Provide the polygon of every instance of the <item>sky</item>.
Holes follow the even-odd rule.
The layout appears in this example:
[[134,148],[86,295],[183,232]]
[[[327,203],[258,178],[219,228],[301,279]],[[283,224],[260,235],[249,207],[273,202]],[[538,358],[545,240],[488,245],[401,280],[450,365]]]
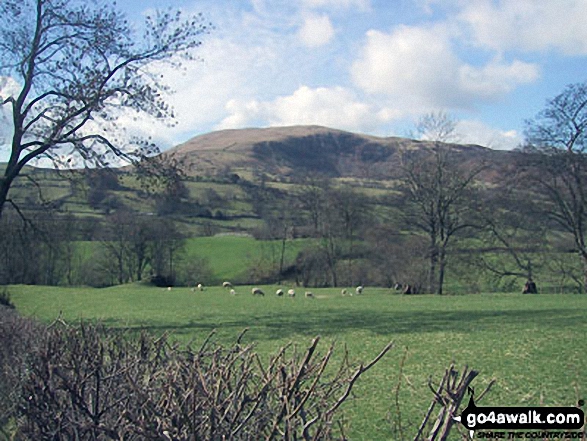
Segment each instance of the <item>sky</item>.
[[461,142],[478,144],[498,149],[512,149],[523,141],[524,120],[534,116],[568,84],[586,81],[587,68],[587,0],[174,0],[118,0],[118,5],[137,23],[154,8],[175,7],[188,14],[200,12],[215,26],[211,33],[202,37],[202,44],[194,53],[199,58],[180,69],[162,68],[162,76],[175,92],[167,98],[176,110],[175,126],[154,124],[150,121],[127,121],[133,130],[150,135],[164,149],[185,141],[194,136],[216,130],[306,124],[312,124],[380,136],[408,136],[421,116],[430,112],[444,111],[456,119]]

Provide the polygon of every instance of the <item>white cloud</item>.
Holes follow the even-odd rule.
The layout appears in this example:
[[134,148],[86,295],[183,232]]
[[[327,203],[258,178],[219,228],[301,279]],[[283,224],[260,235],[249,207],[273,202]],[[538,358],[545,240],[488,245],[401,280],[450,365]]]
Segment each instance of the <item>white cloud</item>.
[[470,28],[475,41],[478,45],[500,51],[511,50],[536,51],[557,50],[567,55],[587,55],[587,26],[585,26],[585,17],[587,17],[587,0],[503,0],[497,3],[490,0],[475,0],[464,2],[462,11],[458,17],[459,22],[467,24]]
[[459,136],[459,142],[463,144],[476,144],[500,150],[510,150],[522,144],[523,138],[520,133],[515,130],[504,130],[493,128],[478,120],[463,120],[457,122],[456,131]]
[[273,100],[260,102],[255,100],[244,102],[230,101],[225,108],[230,113],[217,128],[221,129],[242,127],[259,121],[263,121],[272,126],[302,125],[321,125],[336,128],[357,131],[374,131],[382,124],[389,122],[398,116],[397,112],[387,109],[378,109],[371,105],[360,101],[353,92],[342,87],[324,88],[326,87],[313,88],[302,86],[289,95],[277,97]]
[[302,0],[303,5],[309,8],[335,8],[348,9],[352,7],[355,7],[361,10],[369,10],[371,6],[371,0]]
[[410,101],[429,101],[432,105],[442,107],[442,95],[446,86],[452,84],[458,72],[458,63],[448,44],[448,40],[440,35],[443,31],[437,27],[428,29],[413,27],[401,26],[390,34],[374,30],[368,30],[366,43],[359,58],[352,66],[352,75],[356,84],[368,93],[375,94],[381,93],[396,97],[410,97]]
[[463,64],[459,69],[459,81],[463,90],[467,91],[473,95],[481,98],[485,97],[489,98],[502,96],[510,92],[519,84],[531,83],[540,77],[539,68],[534,64],[527,63],[517,60],[509,64],[504,64],[498,61],[492,62],[481,68],[475,68],[469,65]]
[[309,15],[304,19],[304,23],[298,33],[300,39],[307,47],[316,47],[324,45],[331,41],[331,40],[334,35],[334,29],[328,16],[324,15]]
[[352,75],[356,84],[370,94],[384,94],[396,100],[398,104],[412,109],[431,108],[468,108],[477,99],[488,100],[500,98],[518,85],[534,81],[538,76],[538,66],[516,60],[508,64],[495,59],[484,66],[478,67],[468,64],[459,58],[452,46],[450,30],[445,25],[426,27],[400,26],[390,33],[372,30],[366,33],[366,42],[358,58],[352,66]]

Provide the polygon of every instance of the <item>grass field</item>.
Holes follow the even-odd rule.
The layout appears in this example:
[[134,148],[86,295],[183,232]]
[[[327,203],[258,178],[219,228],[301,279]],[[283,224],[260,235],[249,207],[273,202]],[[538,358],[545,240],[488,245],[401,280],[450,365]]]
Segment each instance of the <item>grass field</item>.
[[[333,341],[337,341],[339,361],[345,344],[355,364],[373,358],[389,340],[395,341],[395,348],[357,383],[354,399],[342,408],[350,429],[351,439],[374,440],[399,439],[390,420],[397,421],[396,392],[401,361],[407,352],[398,398],[406,440],[414,435],[414,426],[420,422],[432,397],[427,385],[429,376],[439,380],[447,366],[454,361],[458,368],[467,365],[481,372],[473,384],[479,391],[494,377],[497,383],[482,404],[511,406],[558,405],[574,405],[578,398],[587,398],[587,295],[549,295],[491,294],[452,296],[409,296],[395,295],[384,289],[367,288],[363,296],[341,297],[338,289],[314,289],[317,298],[278,298],[271,294],[261,298],[251,296],[249,287],[236,287],[238,296],[232,297],[220,287],[212,287],[203,292],[192,292],[186,288],[175,288],[170,291],[137,284],[105,289],[10,286],[13,301],[21,313],[49,322],[61,314],[66,321],[101,320],[109,326],[146,329],[157,334],[167,331],[179,342],[201,342],[215,328],[219,342],[230,344],[245,327],[251,328],[244,342],[255,342],[259,353],[267,357],[284,344],[293,341],[304,348],[316,334],[323,336],[322,351]],[[267,293],[274,292],[276,287],[264,287]]]

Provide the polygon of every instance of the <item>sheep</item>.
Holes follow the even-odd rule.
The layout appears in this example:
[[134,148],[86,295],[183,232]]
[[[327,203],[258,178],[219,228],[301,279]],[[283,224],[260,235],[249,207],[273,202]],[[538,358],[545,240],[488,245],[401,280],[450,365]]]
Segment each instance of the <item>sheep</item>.
[[356,290],[355,290],[357,295],[361,295],[363,292],[364,287],[362,285],[358,285],[360,286],[357,286]]
[[230,289],[230,293],[232,296],[236,295],[236,291],[234,289]]
[[222,285],[223,287],[224,288],[233,288],[233,286],[230,282],[226,281],[225,282],[224,281]]
[[204,287],[200,282],[197,286],[197,289],[200,291],[204,291]]
[[305,297],[308,298],[315,298],[314,294],[312,292],[308,291],[305,292]]
[[347,289],[342,289],[341,291],[341,295],[344,296],[346,296],[348,293]]
[[169,285],[167,288],[167,291],[171,291],[172,289],[171,285],[170,287]]
[[293,298],[294,296],[295,298],[295,290],[293,289],[289,289],[288,292],[288,296]]
[[253,295],[259,295],[263,296],[265,295],[263,291],[259,288],[257,287],[255,287],[251,289]]
[[282,289],[278,289],[276,292],[276,295],[280,297],[282,297],[284,295],[284,291]]

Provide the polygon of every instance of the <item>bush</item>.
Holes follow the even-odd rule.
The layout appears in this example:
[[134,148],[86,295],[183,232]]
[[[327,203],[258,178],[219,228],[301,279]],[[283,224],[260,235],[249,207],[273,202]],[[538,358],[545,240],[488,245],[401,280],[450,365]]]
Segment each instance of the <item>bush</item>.
[[43,336],[41,326],[31,320],[20,317],[15,310],[0,305],[0,435],[3,428],[15,417],[18,403],[20,399],[20,385],[29,365],[32,352]]
[[11,296],[9,291],[7,287],[5,285],[0,291],[0,307],[3,306],[10,309],[14,309],[15,307],[13,303],[11,301]]
[[[82,324],[76,328],[57,322],[45,329],[43,338],[28,352],[25,347],[7,348],[18,354],[28,354],[27,370],[19,372],[18,394],[11,393],[11,405],[6,414],[11,416],[15,426],[13,437],[17,439],[123,439],[127,440],[162,439],[184,440],[207,439],[211,440],[306,439],[326,440],[345,437],[342,425],[337,422],[336,411],[347,398],[356,380],[391,348],[391,343],[369,364],[351,369],[345,356],[342,365],[331,378],[325,378],[324,372],[333,352],[333,346],[323,355],[317,355],[318,338],[314,339],[308,349],[300,352],[293,346],[284,347],[264,366],[251,345],[241,344],[242,334],[231,348],[217,346],[209,337],[199,349],[182,349],[170,343],[166,337],[154,338],[146,334],[139,335],[109,330],[100,325]],[[2,343],[7,347],[3,332]]]

